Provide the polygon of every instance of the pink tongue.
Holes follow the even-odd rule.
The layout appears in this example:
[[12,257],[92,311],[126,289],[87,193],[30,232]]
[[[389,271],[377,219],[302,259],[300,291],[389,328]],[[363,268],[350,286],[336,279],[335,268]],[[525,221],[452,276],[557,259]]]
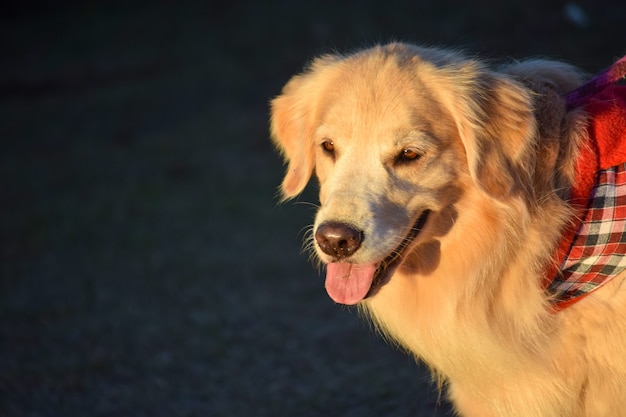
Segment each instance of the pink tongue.
[[356,304],[366,296],[371,286],[376,268],[376,264],[366,264],[362,265],[336,262],[328,264],[325,286],[329,295],[335,302],[348,305]]

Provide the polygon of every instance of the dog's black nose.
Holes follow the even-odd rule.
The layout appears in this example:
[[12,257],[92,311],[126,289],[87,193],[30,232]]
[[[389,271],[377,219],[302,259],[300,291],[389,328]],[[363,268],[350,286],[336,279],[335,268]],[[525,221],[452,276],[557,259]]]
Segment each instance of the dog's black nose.
[[315,233],[315,238],[319,246],[323,252],[338,259],[351,256],[360,246],[363,239],[363,235],[362,231],[356,229],[347,224],[338,222],[328,222],[320,225]]

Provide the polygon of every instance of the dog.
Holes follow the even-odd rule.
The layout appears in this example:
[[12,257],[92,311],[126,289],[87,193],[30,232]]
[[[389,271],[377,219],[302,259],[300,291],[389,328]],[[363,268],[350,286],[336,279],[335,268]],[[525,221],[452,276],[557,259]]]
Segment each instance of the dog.
[[610,87],[589,97],[585,105],[568,103],[567,92],[582,93],[585,76],[572,65],[541,59],[511,62],[496,67],[454,51],[392,42],[347,54],[324,55],[314,60],[301,74],[294,76],[271,102],[271,138],[288,165],[280,190],[284,201],[299,195],[314,174],[318,178],[320,202],[309,242],[326,271],[325,289],[336,303],[359,306],[385,335],[427,364],[461,417],[517,416],[566,417],[626,416],[626,276],[624,272],[624,219],[613,221],[618,230],[608,237],[612,258],[594,276],[585,282],[579,266],[593,256],[576,243],[587,236],[581,231],[599,216],[589,201],[619,189],[626,159],[626,111],[618,105],[621,87]]

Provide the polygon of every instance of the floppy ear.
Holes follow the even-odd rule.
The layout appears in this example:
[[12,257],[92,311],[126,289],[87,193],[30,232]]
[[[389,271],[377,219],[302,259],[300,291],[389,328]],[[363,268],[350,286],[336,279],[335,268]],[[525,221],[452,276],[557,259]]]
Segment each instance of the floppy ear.
[[284,200],[291,198],[302,192],[311,177],[314,165],[314,153],[311,135],[311,103],[305,99],[305,94],[306,75],[300,75],[292,78],[283,89],[282,94],[271,101],[271,135],[274,143],[281,153],[288,165],[281,187],[282,196]]
[[313,134],[317,126],[321,104],[320,99],[324,86],[326,71],[333,63],[340,60],[340,56],[326,55],[316,59],[304,73],[293,77],[283,88],[281,95],[271,101],[271,124],[270,129],[273,142],[284,158],[288,166],[281,187],[282,199],[286,200],[294,197],[303,191],[313,172],[315,162],[314,141]]
[[533,169],[531,162],[533,141],[536,134],[536,124],[530,92],[517,83],[498,74],[483,73],[478,81],[471,86],[465,94],[457,96],[470,98],[461,114],[457,113],[457,123],[462,141],[466,150],[470,173],[474,181],[488,194],[501,200],[520,192],[531,192]]

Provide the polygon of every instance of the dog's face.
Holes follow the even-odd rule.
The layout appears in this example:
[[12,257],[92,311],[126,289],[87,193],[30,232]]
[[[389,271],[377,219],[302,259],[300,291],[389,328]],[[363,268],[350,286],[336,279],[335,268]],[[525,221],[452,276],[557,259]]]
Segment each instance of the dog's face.
[[529,179],[520,177],[534,121],[527,96],[518,86],[444,52],[394,44],[346,57],[325,57],[316,61],[308,72],[292,79],[272,105],[272,134],[275,142],[290,164],[281,190],[287,199],[302,191],[314,171],[320,183],[320,207],[315,219],[313,233],[317,255],[327,266],[326,288],[331,298],[340,303],[353,304],[375,294],[392,276],[396,269],[420,262],[420,247],[451,232],[466,194],[480,192],[498,201],[522,194]]

